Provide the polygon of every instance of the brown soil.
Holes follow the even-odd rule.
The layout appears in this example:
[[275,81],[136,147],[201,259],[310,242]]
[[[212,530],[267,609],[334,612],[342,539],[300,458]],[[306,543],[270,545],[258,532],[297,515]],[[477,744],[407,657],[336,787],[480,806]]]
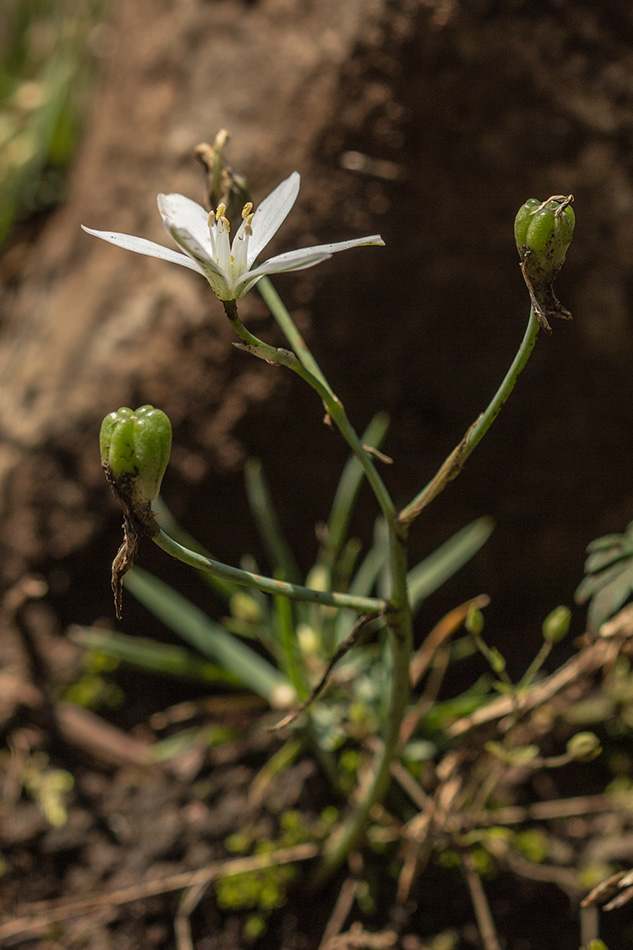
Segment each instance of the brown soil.
[[[575,319],[541,340],[511,402],[460,477],[424,515],[412,538],[412,558],[423,556],[474,516],[492,514],[498,527],[484,553],[427,606],[419,639],[447,608],[482,590],[492,596],[488,625],[519,671],[533,654],[541,619],[556,603],[571,602],[589,539],[622,528],[631,519],[630,440],[633,429],[631,303],[633,16],[626,0],[507,0],[277,0],[120,3],[100,35],[103,64],[80,155],[70,177],[67,202],[34,234],[18,237],[2,262],[0,361],[0,574],[6,596],[0,660],[11,680],[1,702],[4,737],[14,751],[43,748],[77,779],[68,825],[52,831],[32,804],[19,798],[9,770],[1,828],[7,866],[0,890],[6,920],[25,903],[113,889],[202,866],[217,858],[254,772],[265,758],[255,714],[249,719],[245,755],[219,767],[211,755],[195,763],[203,792],[174,772],[90,757],[76,730],[47,715],[54,688],[77,657],[62,635],[68,622],[113,621],[107,572],[120,531],[94,448],[100,417],[117,405],[153,402],[168,411],[175,429],[175,451],[165,486],[165,498],[182,522],[230,563],[257,547],[242,491],[241,466],[246,455],[262,456],[285,527],[304,567],[309,567],[316,521],[323,518],[346,453],[322,421],[320,405],[297,382],[233,349],[230,331],[202,281],[180,269],[105,247],[79,231],[80,223],[165,240],[153,201],[161,189],[203,198],[202,175],[190,156],[194,146],[224,125],[233,132],[230,160],[248,178],[258,199],[295,167],[303,176],[302,196],[274,249],[380,231],[387,245],[276,282],[359,429],[381,408],[394,419],[385,449],[396,461],[386,478],[404,504],[425,483],[493,393],[522,335],[528,304],[511,235],[515,210],[528,196],[574,193],[578,230],[557,290]],[[75,924],[32,937],[30,946],[171,947],[178,892],[99,911]],[[116,724],[148,741],[150,714],[187,696],[187,689],[131,677],[123,683],[130,700]],[[210,897],[196,910],[196,947],[238,946],[241,921],[221,923]],[[321,918],[304,930],[301,904],[272,927],[279,946],[318,946]],[[254,294],[244,300],[243,315],[262,336],[278,340],[264,307]],[[148,549],[142,563],[187,588],[191,580]],[[45,597],[21,607],[21,584],[35,573],[46,581]],[[147,616],[130,603],[123,629],[146,632]],[[286,807],[310,808],[302,772]],[[369,501],[354,528],[367,538],[376,513]],[[446,906],[446,918],[469,920],[463,904]],[[559,943],[577,946],[573,921]],[[542,947],[538,933],[511,946]],[[395,924],[386,913],[373,919],[376,930]]]

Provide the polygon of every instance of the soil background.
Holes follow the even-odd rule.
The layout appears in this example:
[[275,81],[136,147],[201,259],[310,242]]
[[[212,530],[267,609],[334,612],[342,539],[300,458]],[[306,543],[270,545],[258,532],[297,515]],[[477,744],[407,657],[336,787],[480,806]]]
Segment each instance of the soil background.
[[[297,381],[236,351],[221,309],[203,282],[187,271],[105,246],[81,232],[79,225],[123,231],[167,243],[154,202],[158,191],[178,191],[203,201],[205,183],[192,148],[224,126],[232,132],[229,158],[260,200],[294,168],[303,174],[300,200],[270,251],[381,232],[387,247],[353,251],[305,273],[274,281],[359,430],[381,409],[393,419],[384,449],[395,461],[384,476],[402,504],[427,481],[495,391],[522,337],[529,307],[512,238],[513,215],[527,197],[574,193],[578,228],[556,291],[575,319],[543,334],[510,402],[463,472],[422,517],[412,534],[411,559],[421,558],[474,517],[490,514],[498,525],[484,552],[428,604],[420,621],[419,638],[454,604],[484,591],[492,597],[487,628],[519,672],[536,650],[543,615],[559,603],[571,604],[590,539],[626,527],[633,510],[630,470],[633,399],[631,312],[633,248],[633,14],[626,0],[505,0],[253,0],[141,0],[113,3],[94,40],[101,68],[80,151],[70,175],[66,202],[48,220],[19,232],[1,264],[0,329],[0,577],[9,592],[34,573],[45,580],[48,594],[17,617],[7,598],[1,653],[4,668],[45,688],[70,660],[63,636],[67,623],[113,622],[108,568],[119,541],[119,519],[102,476],[95,445],[100,419],[118,405],[153,403],[169,413],[174,427],[174,457],[164,484],[164,497],[178,519],[227,563],[259,549],[244,497],[241,468],[248,455],[261,456],[287,534],[307,570],[315,547],[314,524],[325,517],[346,451],[322,419],[321,406]],[[180,696],[160,682],[138,691],[130,678],[131,696],[118,724],[129,727]],[[273,343],[280,338],[261,301],[252,293],[240,308],[247,324]],[[143,550],[142,563],[186,592],[195,582],[154,550]],[[146,615],[129,602],[122,629],[153,634]],[[354,529],[369,538],[376,511],[367,495]],[[165,929],[144,947],[171,945]],[[39,896],[60,895],[53,876]]]

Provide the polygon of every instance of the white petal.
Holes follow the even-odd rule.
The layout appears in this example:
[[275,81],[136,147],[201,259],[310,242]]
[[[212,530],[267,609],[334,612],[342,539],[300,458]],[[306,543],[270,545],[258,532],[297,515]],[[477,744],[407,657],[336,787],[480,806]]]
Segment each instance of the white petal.
[[294,251],[274,257],[243,275],[235,284],[239,297],[243,296],[262,277],[268,274],[296,271],[309,268],[328,259],[332,255],[327,253],[307,254],[302,251]]
[[237,281],[235,286],[238,291],[238,296],[243,296],[263,276],[267,274],[295,271],[312,267],[330,258],[334,253],[359,246],[372,245],[385,245],[380,235],[373,235],[368,237],[299,249],[273,257],[244,275]]
[[181,194],[173,193],[169,194],[159,194],[157,198],[158,208],[167,231],[171,234],[174,228],[179,227],[187,229],[203,247],[210,247],[210,241],[208,223],[208,212],[201,205]]
[[309,252],[314,253],[324,253],[330,255],[338,252],[356,247],[372,245],[373,246],[384,246],[384,242],[380,235],[371,235],[371,236],[339,242],[309,247],[300,251],[290,253],[305,253]]
[[247,261],[249,268],[257,257],[272,238],[284,221],[295,203],[300,187],[300,176],[298,172],[293,172],[288,178],[283,181],[264,199],[256,210],[251,223],[252,233],[249,242]]
[[174,239],[192,259],[196,270],[204,274],[217,296],[224,300],[234,299],[233,289],[229,276],[215,261],[210,258],[206,249],[185,228],[173,228],[172,235]]
[[327,259],[337,252],[364,245],[385,245],[379,234],[368,237],[298,249],[275,256],[252,270],[251,274],[260,272],[267,273],[282,272],[306,268]]
[[200,273],[205,273],[198,264],[183,254],[148,240],[134,236],[115,232],[93,230],[82,225],[84,231],[105,241],[140,254],[172,262],[188,268]]

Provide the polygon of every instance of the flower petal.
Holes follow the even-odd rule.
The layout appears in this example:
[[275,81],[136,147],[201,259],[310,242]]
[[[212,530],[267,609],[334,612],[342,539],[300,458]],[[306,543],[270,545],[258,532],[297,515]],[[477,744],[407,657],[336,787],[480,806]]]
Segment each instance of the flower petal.
[[195,268],[206,277],[217,296],[223,300],[230,300],[235,298],[231,281],[229,276],[215,261],[210,258],[207,251],[187,229],[175,227],[171,232],[174,239],[191,258]]
[[175,193],[169,194],[158,194],[157,199],[157,205],[167,231],[171,234],[175,227],[185,228],[204,247],[210,247],[210,241],[208,221],[209,213],[204,207],[183,195]]
[[250,290],[259,279],[266,274],[287,272],[310,268],[330,258],[334,253],[359,246],[372,245],[385,245],[379,234],[367,237],[329,244],[309,247],[288,252],[276,256],[255,267],[235,282],[236,297],[240,297]]
[[[372,245],[373,246],[384,246],[385,243],[380,235],[372,235],[366,237],[328,244],[314,246],[289,253],[294,253],[298,254],[310,252],[311,253],[326,253],[328,256],[338,252],[356,247]],[[281,255],[280,256],[285,257],[288,255]]]
[[294,251],[274,257],[246,273],[235,282],[236,296],[242,297],[264,276],[268,274],[295,271],[309,268],[328,259],[332,255],[326,253],[308,254]]
[[337,252],[360,246],[371,245],[385,245],[380,235],[372,235],[372,236],[299,249],[281,254],[271,258],[251,271],[251,273],[260,272],[266,273],[273,272],[280,272],[298,269],[311,266],[330,257]]
[[295,203],[300,187],[300,175],[296,171],[283,181],[264,199],[254,213],[251,224],[252,234],[249,240],[247,259],[247,264],[249,268],[283,223]]
[[144,255],[172,262],[204,274],[202,268],[193,260],[181,253],[148,240],[134,236],[115,232],[94,230],[81,225],[84,231],[105,241],[128,250]]

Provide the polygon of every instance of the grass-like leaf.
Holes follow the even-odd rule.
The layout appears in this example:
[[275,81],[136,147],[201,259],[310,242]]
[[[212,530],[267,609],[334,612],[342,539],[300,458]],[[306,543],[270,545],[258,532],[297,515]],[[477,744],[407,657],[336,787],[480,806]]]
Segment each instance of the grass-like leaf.
[[273,571],[281,579],[298,584],[302,583],[302,576],[290,547],[284,536],[273,502],[260,460],[253,458],[247,461],[244,472],[248,500]]
[[241,684],[241,680],[229,671],[202,659],[181,646],[162,643],[143,637],[137,637],[93,627],[83,627],[75,624],[69,628],[68,634],[71,641],[87,649],[107,655],[132,666],[173,677],[179,677],[200,681],[221,683],[236,686]]
[[488,539],[494,528],[494,522],[488,517],[483,517],[474,521],[459,531],[429,556],[409,571],[408,576],[409,594],[411,606],[414,613],[418,610],[425,599],[440,587],[457,572],[478,552]]
[[274,703],[275,695],[281,690],[290,686],[286,677],[261,656],[208,617],[197,607],[162,581],[136,566],[125,577],[124,586],[160,620],[203,655],[216,661],[225,669],[238,678],[240,682],[268,701]]
[[[346,538],[349,524],[364,476],[361,464],[356,456],[352,456],[346,463],[337,487],[327,524],[325,539],[318,556],[317,563],[326,567],[331,574]],[[385,413],[378,413],[371,421],[362,436],[362,443],[377,449],[381,446],[388,428],[389,418]]]

